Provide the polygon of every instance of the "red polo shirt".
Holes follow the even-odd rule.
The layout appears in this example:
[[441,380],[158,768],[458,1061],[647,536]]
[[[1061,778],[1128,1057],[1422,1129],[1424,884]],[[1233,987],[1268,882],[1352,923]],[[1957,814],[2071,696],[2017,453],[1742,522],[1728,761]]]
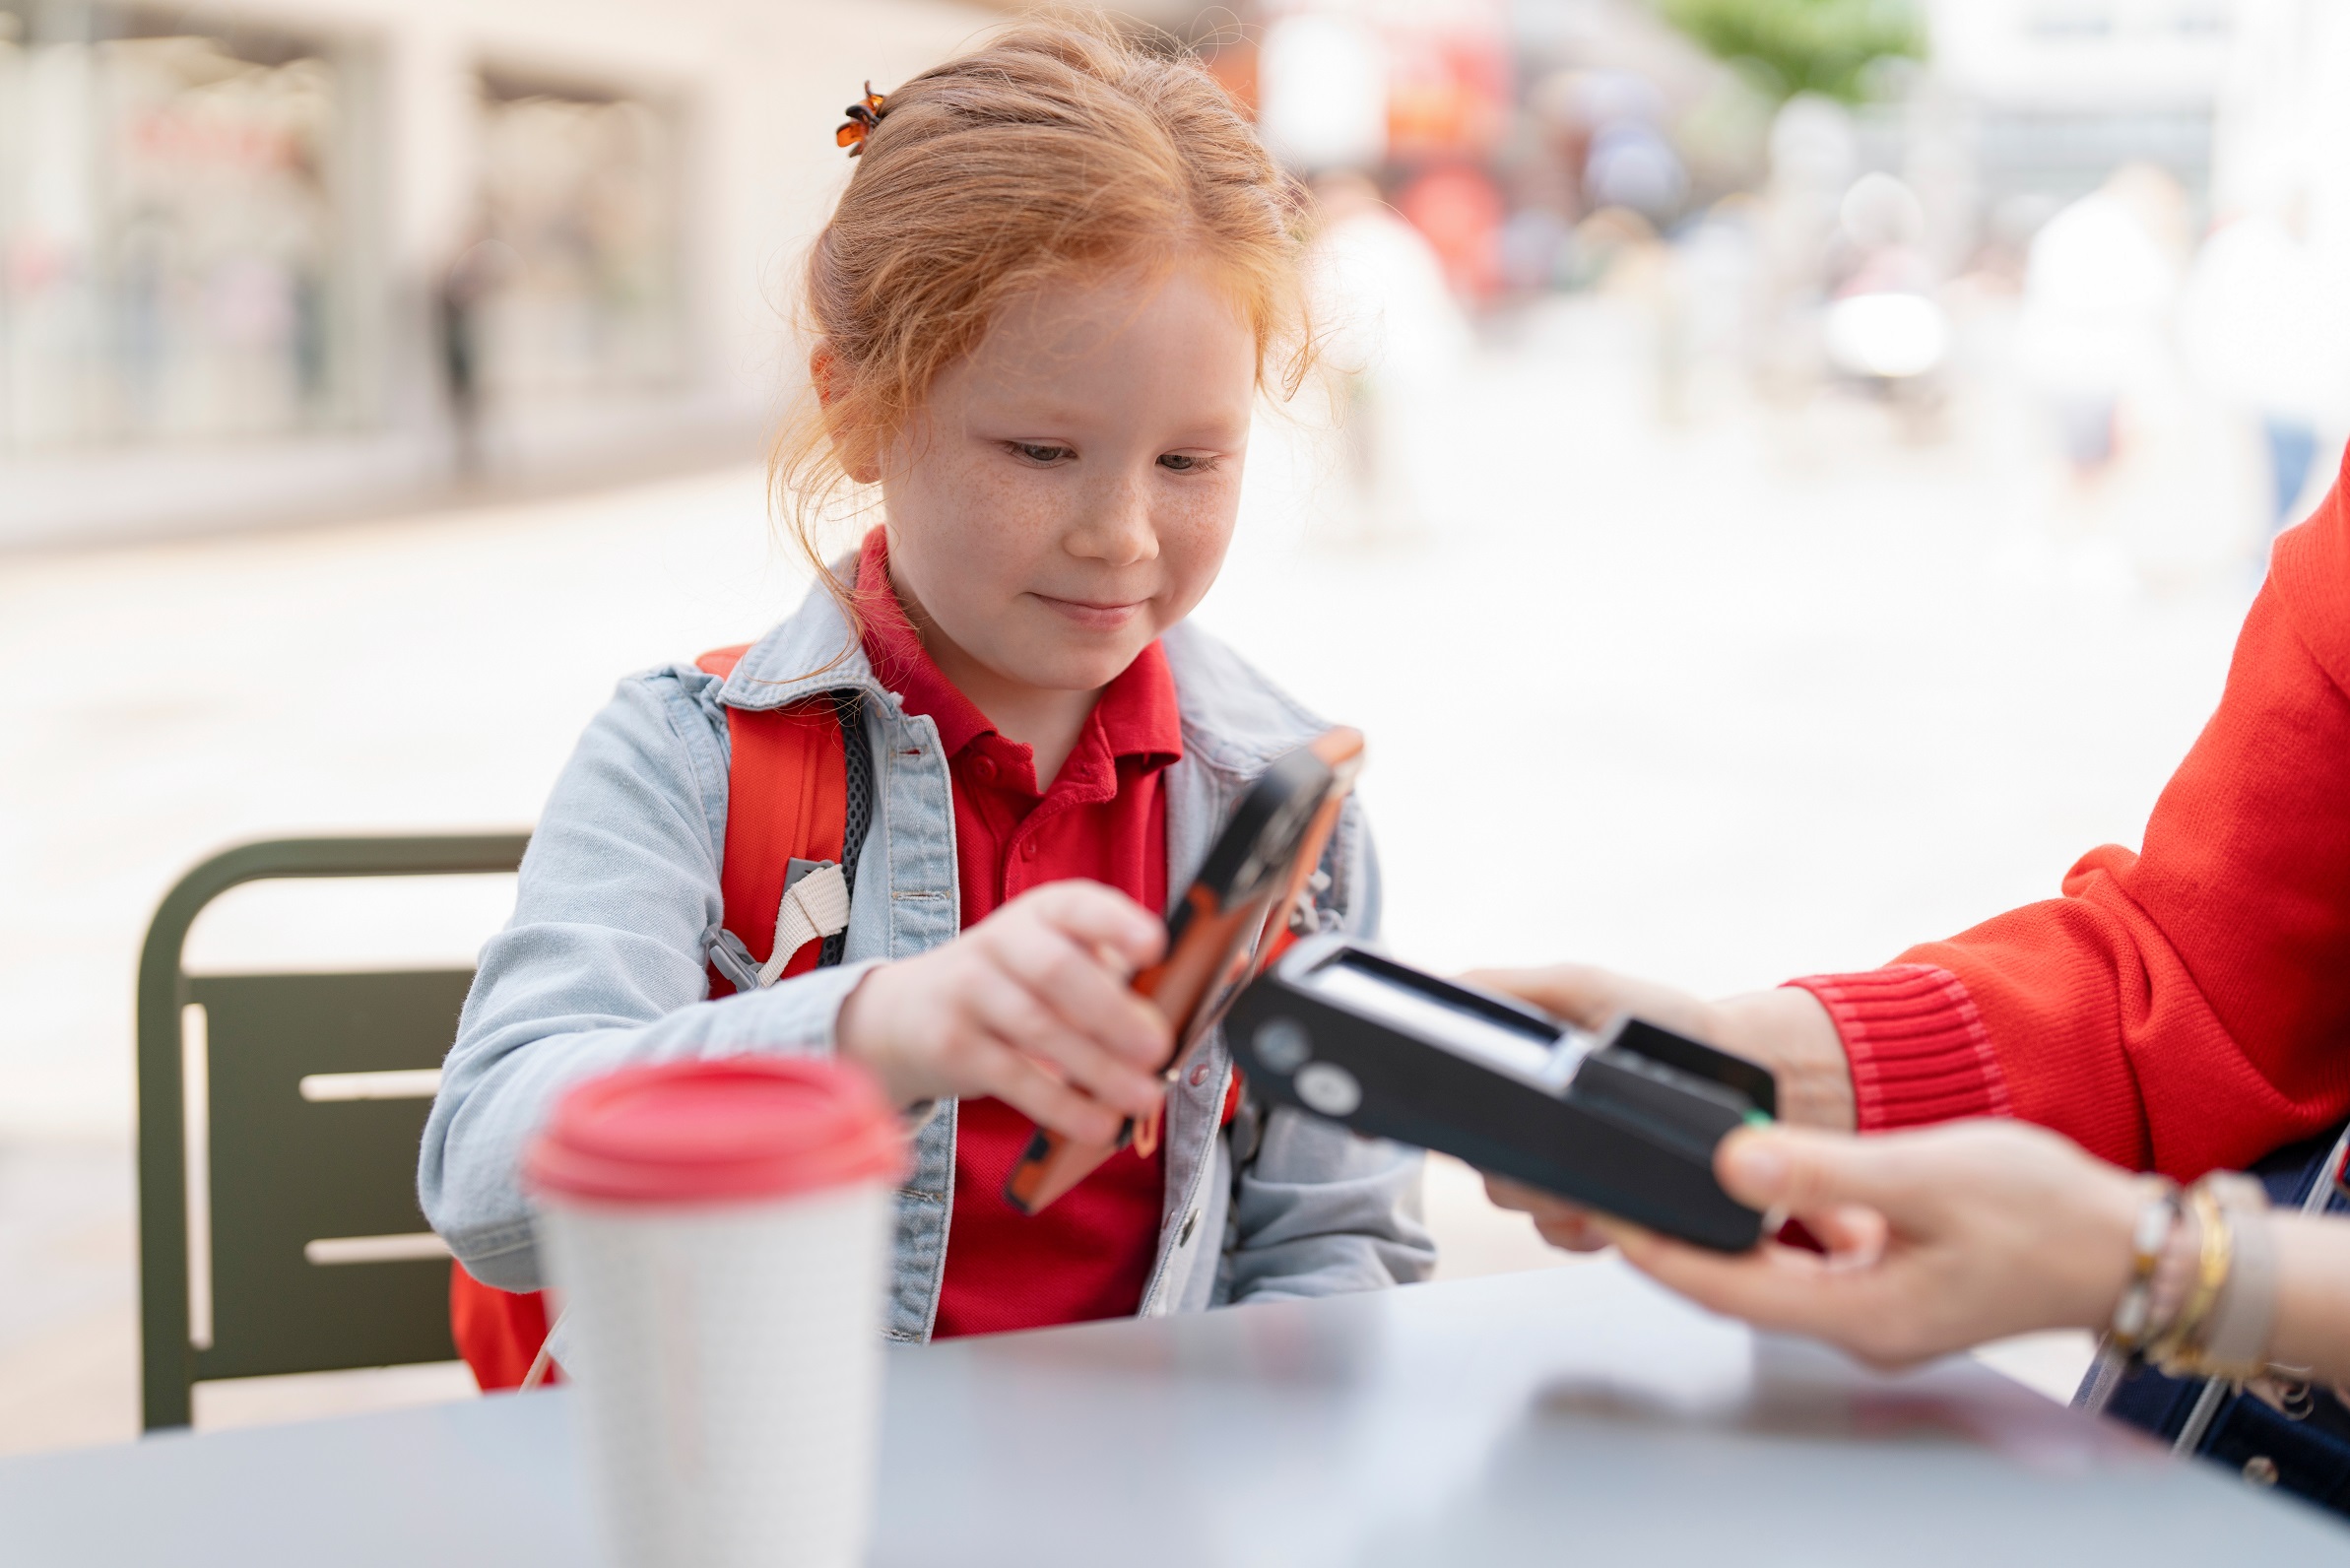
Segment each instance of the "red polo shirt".
[[[1182,756],[1176,693],[1163,653],[1155,641],[1104,688],[1072,752],[1047,790],[1038,790],[1031,749],[1005,736],[938,668],[888,587],[884,532],[870,532],[861,555],[858,590],[866,621],[864,646],[880,681],[900,697],[907,713],[933,718],[951,771],[962,924],[966,929],[1030,887],[1077,877],[1124,891],[1152,912],[1165,909],[1167,894],[1165,767]],[[1155,1254],[1163,1205],[1164,1159],[1123,1149],[1039,1215],[1023,1216],[1003,1200],[1003,1185],[1033,1131],[1027,1118],[997,1099],[959,1101],[953,1201],[944,1281],[934,1332],[940,1338],[1131,1315],[1137,1311]]]

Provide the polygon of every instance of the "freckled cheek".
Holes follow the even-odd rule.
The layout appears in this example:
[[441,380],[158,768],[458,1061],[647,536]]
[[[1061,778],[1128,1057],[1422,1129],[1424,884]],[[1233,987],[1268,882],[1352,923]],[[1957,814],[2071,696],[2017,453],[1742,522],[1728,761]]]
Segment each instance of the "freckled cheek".
[[984,462],[956,466],[953,471],[941,473],[931,488],[931,526],[936,538],[930,555],[959,581],[941,590],[960,599],[1024,591],[1034,562],[1057,535],[1059,497],[1027,474],[1004,465]]
[[1236,475],[1212,485],[1187,487],[1171,497],[1158,513],[1158,539],[1168,594],[1179,603],[1179,613],[1188,611],[1213,582],[1234,532],[1239,498],[1239,481]]

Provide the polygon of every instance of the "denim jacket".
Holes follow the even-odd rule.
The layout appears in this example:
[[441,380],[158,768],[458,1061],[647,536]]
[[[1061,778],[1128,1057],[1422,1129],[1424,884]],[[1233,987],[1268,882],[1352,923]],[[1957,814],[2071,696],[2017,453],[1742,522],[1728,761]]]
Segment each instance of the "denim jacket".
[[[911,714],[880,685],[830,596],[819,587],[722,680],[683,665],[625,679],[561,772],[521,867],[515,915],[486,946],[423,1140],[419,1185],[424,1215],[478,1279],[510,1290],[544,1283],[519,1170],[527,1143],[565,1088],[628,1063],[753,1053],[827,1053],[841,1003],[870,967],[939,947],[960,932],[950,780],[934,721]],[[1167,1092],[1164,1198],[1157,1255],[1140,1305],[1147,1316],[1237,1301],[1333,1294],[1424,1278],[1435,1255],[1419,1214],[1419,1155],[1279,1108],[1218,1125],[1232,1065],[1219,1035]],[[770,708],[834,691],[860,691],[876,800],[853,893],[842,961],[759,991],[709,1000],[704,963],[719,925],[730,752],[725,707]],[[1209,635],[1183,624],[1162,638],[1177,689],[1185,754],[1166,773],[1170,895],[1180,898],[1235,801],[1273,758],[1325,727]],[[957,1118],[944,1101],[914,1135],[913,1174],[897,1195],[895,1253],[884,1324],[891,1339],[924,1340],[932,1331],[948,1242]],[[1321,918],[1366,939],[1376,934],[1379,898],[1377,866],[1359,809],[1350,803],[1332,843]]]

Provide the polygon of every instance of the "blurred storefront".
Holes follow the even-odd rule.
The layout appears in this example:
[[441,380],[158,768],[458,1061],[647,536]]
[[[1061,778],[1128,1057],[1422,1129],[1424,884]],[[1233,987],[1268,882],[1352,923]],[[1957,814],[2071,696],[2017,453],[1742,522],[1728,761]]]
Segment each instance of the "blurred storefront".
[[496,482],[615,469],[695,449],[750,451],[783,382],[789,270],[845,169],[829,130],[866,77],[889,83],[945,53],[1001,13],[934,0],[864,0],[852,9],[738,0],[566,8],[533,0],[256,0],[253,6],[152,8],[103,0],[0,0],[0,545],[78,540],[364,507],[416,498],[466,473]]
[[512,399],[560,398],[673,385],[686,372],[678,244],[683,152],[675,106],[608,92],[486,75],[481,103],[481,238],[460,262],[458,272],[481,270],[483,373],[490,392]]
[[1937,0],[1932,9],[1935,76],[1971,106],[1975,147],[1986,194],[1992,204],[2014,195],[2068,201],[2095,189],[2119,163],[2137,161],[2163,167],[2190,193],[2202,190],[2210,177],[2212,106],[2232,41],[2232,0]]
[[370,347],[353,341],[358,273],[367,246],[350,228],[356,63],[318,39],[277,30],[225,29],[213,35],[187,34],[155,16],[55,4],[5,13],[9,42],[0,49],[0,105],[16,155],[4,174],[6,238],[0,439],[13,454],[87,445],[287,435],[363,418],[356,366]]

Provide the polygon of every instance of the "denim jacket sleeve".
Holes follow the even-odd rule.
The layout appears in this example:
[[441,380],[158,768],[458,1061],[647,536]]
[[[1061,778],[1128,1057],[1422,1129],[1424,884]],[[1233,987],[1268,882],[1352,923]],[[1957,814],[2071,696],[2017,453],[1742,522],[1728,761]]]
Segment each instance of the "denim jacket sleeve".
[[475,1276],[495,1287],[526,1291],[542,1284],[520,1171],[526,1146],[562,1091],[584,1079],[631,1063],[756,1052],[828,1053],[838,1007],[870,964],[826,968],[751,994],[706,1001],[705,944],[724,914],[718,870],[724,838],[728,754],[716,682],[687,668],[630,677],[590,726],[558,779],[521,866],[515,915],[485,947],[422,1143],[419,1193],[426,1218]]
[[[1234,1182],[1232,1241],[1224,1261],[1225,1291],[1232,1302],[1329,1295],[1413,1282],[1429,1276],[1436,1251],[1422,1218],[1420,1151],[1384,1141],[1360,1138],[1332,1123],[1279,1107],[1267,1117],[1255,1155],[1240,1163]],[[1359,808],[1350,802],[1327,863],[1333,877],[1331,913],[1339,927],[1360,940],[1375,940],[1379,928],[1381,887],[1376,854]]]

